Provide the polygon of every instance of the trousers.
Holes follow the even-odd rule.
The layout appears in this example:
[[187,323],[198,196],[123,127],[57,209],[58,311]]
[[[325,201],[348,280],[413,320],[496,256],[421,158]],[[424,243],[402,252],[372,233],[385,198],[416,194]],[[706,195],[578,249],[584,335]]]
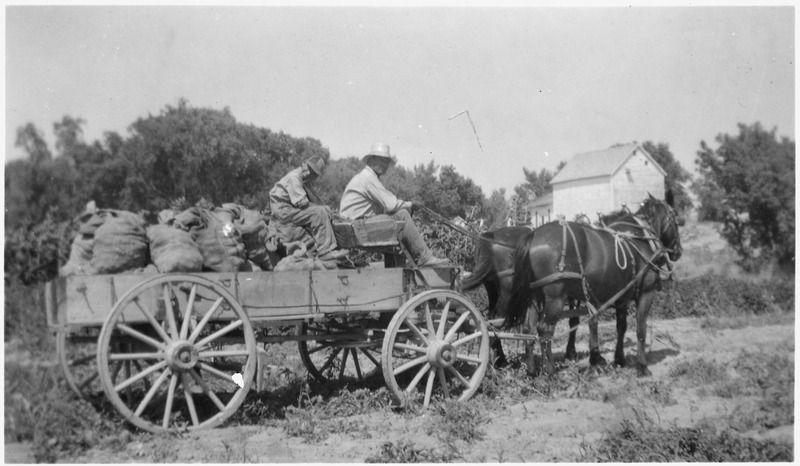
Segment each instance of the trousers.
[[305,229],[314,238],[317,248],[317,254],[322,255],[335,250],[337,245],[330,217],[330,212],[328,208],[321,205],[311,204],[305,208],[300,209],[287,203],[275,201],[270,202],[272,214],[275,218],[284,223],[296,225]]

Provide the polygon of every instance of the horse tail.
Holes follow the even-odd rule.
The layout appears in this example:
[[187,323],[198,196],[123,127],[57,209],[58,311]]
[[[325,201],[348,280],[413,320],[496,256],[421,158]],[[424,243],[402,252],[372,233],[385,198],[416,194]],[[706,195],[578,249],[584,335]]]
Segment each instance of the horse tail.
[[532,303],[533,295],[530,285],[534,280],[533,271],[530,262],[530,245],[534,238],[535,230],[528,233],[522,240],[517,243],[514,254],[514,269],[510,301],[508,303],[506,318],[504,324],[505,327],[511,327],[519,325],[523,322],[527,311]]
[[[463,281],[462,286],[462,290],[467,291],[473,289],[484,283],[493,271],[493,266],[490,241],[494,238],[493,232],[486,232],[481,235],[478,242],[475,255],[476,265],[472,274]],[[485,237],[489,241],[484,240]]]

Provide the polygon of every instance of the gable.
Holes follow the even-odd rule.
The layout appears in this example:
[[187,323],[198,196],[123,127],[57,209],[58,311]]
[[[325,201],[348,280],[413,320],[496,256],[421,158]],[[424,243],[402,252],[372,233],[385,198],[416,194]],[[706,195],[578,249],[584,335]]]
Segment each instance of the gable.
[[641,154],[665,177],[667,172],[637,143],[628,144],[609,148],[604,150],[596,151],[575,155],[551,181],[553,185],[567,182],[592,178],[602,178],[611,177],[621,169],[631,157]]

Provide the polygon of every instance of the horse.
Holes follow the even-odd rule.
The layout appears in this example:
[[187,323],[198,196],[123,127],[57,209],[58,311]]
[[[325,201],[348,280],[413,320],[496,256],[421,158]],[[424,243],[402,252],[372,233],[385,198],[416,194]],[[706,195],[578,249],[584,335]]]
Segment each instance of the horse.
[[[627,324],[627,309],[631,301],[636,302],[637,348],[636,364],[638,377],[650,376],[645,354],[646,322],[662,269],[682,256],[678,221],[671,205],[648,194],[636,214],[625,211],[600,218],[607,228],[597,228],[581,223],[560,220],[543,225],[520,240],[515,248],[513,282],[504,326],[515,326],[525,321],[529,330],[537,328],[542,354],[542,371],[548,375],[554,372],[551,342],[556,324],[562,315],[565,303],[572,299],[584,302],[590,314],[590,365],[594,366],[605,363],[600,354],[596,328],[598,314],[612,305],[616,311],[617,340],[614,361],[618,367],[626,366],[623,345]],[[528,351],[528,371],[532,371],[532,352]]]
[[[489,320],[506,317],[511,291],[514,262],[514,251],[518,241],[531,231],[531,227],[521,226],[512,226],[482,233],[478,238],[478,243],[476,247],[476,265],[472,274],[466,278],[462,284],[462,290],[468,291],[483,285],[487,293],[488,305],[487,316]],[[503,351],[500,338],[493,337],[490,344],[496,355],[495,363],[496,367],[503,367],[508,363]],[[566,352],[567,359],[577,359],[577,353],[575,349],[575,330],[569,336]],[[579,325],[579,317],[569,317],[570,328]]]

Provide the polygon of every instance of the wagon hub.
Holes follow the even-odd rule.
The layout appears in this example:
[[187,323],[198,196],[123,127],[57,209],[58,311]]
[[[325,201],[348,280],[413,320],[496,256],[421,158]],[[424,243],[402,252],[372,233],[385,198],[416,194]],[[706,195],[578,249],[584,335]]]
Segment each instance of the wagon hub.
[[428,349],[427,355],[428,361],[433,367],[442,368],[450,367],[456,360],[457,351],[452,345],[443,341],[433,341]]
[[191,370],[196,364],[198,360],[198,353],[192,344],[186,341],[175,341],[167,347],[166,354],[166,360],[170,368],[176,371],[181,371],[183,372]]

